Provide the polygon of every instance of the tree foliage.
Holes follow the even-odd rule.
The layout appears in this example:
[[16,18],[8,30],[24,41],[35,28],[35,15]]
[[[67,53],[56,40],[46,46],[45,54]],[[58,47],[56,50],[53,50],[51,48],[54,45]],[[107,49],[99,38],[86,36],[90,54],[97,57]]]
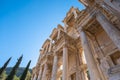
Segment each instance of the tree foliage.
[[11,56],[5,63],[1,69],[0,67],[0,75],[2,75],[2,74],[5,70],[7,66],[11,59]]
[[13,80],[14,77],[19,66],[22,60],[23,54],[18,60],[17,62],[10,73],[6,79],[7,80]]
[[27,72],[28,72],[31,61],[32,60],[30,60],[27,65],[21,77],[20,76],[20,80],[25,80],[26,76],[27,76]]
[[[31,72],[31,69],[29,69],[30,63],[31,63],[31,60],[28,63],[25,69],[24,67],[21,67],[19,68],[19,65],[20,65],[21,61],[22,61],[23,55],[19,57],[18,61],[16,62],[16,64],[14,65],[13,69],[12,67],[8,67],[8,68],[6,68],[11,59],[11,57],[4,63],[4,65],[0,68],[0,80],[31,80],[31,73],[30,72]],[[21,75],[21,74],[23,74]],[[7,76],[8,75],[8,76]],[[20,77],[21,76],[21,77]]]
[[0,76],[0,80],[5,80],[7,76],[6,72],[4,71]]
[[31,74],[29,70],[27,73],[26,79],[24,80],[31,80]]
[[20,80],[18,79],[20,78],[15,75],[13,80]]

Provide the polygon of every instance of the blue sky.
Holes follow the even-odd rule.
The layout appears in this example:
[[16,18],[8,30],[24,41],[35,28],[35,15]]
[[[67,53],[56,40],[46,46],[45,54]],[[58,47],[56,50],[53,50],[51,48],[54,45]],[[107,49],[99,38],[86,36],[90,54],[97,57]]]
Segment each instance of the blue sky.
[[0,68],[8,58],[12,56],[12,59],[8,66],[15,66],[13,65],[17,62],[17,58],[22,54],[24,55],[22,62],[20,66],[23,67],[27,64],[29,60],[32,60],[31,66],[30,66],[31,68],[35,66],[39,56],[39,50],[44,42],[49,36],[52,31],[52,29],[56,27],[58,23],[59,24],[62,24],[62,21],[67,13],[71,7],[71,6],[78,7],[80,10],[84,8],[84,6],[77,1],[79,0],[0,0]]

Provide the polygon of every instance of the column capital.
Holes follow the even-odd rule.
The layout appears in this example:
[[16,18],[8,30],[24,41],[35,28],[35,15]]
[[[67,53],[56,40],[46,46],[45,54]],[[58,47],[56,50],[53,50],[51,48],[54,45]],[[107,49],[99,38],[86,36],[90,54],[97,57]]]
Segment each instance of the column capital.
[[79,35],[81,32],[85,32],[85,29],[83,27],[79,27],[78,30]]
[[103,2],[103,0],[95,0],[95,2],[99,4]]
[[53,56],[58,56],[57,51],[54,51],[53,54]]
[[68,47],[67,43],[64,43],[63,46],[63,48],[67,48]]
[[99,10],[97,10],[96,13],[96,17],[100,16],[101,17],[106,19],[102,12]]
[[42,65],[40,65],[39,68],[42,68]]
[[83,31],[85,31],[83,27],[84,26],[81,26],[77,28],[78,33],[79,33]]

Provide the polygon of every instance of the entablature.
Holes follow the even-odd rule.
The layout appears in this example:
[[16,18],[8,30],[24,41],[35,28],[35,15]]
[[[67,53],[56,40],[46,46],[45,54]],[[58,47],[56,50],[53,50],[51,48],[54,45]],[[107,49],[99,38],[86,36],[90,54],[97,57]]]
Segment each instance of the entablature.
[[43,48],[45,48],[48,44],[49,46],[50,41],[48,38],[44,43],[42,47]]
[[42,51],[41,55],[46,54],[44,53],[48,52],[50,45],[50,39],[47,39],[44,43],[42,47]]
[[87,9],[82,12],[81,11],[81,15],[80,13],[77,18],[78,20],[76,22],[76,26],[75,26],[78,30],[78,28],[82,29],[80,28],[85,27],[88,25],[89,25],[90,22],[94,19],[95,19],[96,11],[97,11],[95,7],[94,9],[91,9],[89,13],[88,13]]
[[57,46],[62,43],[70,44],[71,45],[76,45],[74,44],[75,40],[73,38],[68,35],[66,35],[68,34],[62,31],[59,33],[61,33],[60,38],[55,42],[55,46]]
[[91,7],[95,2],[95,0],[79,0],[79,2],[80,2],[86,6],[87,7]]
[[57,39],[57,35],[58,31],[57,28],[54,28],[51,35],[50,36],[51,39],[55,41]]
[[46,56],[42,57],[39,63],[39,65],[42,65],[46,63],[48,64],[52,64],[53,59],[53,55],[44,55]]
[[72,27],[76,24],[75,23],[77,16],[80,12],[78,9],[78,8],[71,7],[69,11],[66,15],[66,16],[63,21],[65,25],[65,27]]
[[53,51],[61,53],[61,51],[62,51],[64,46],[67,45],[67,46],[70,52],[71,51],[76,51],[75,44],[76,46],[75,41],[75,39],[74,39],[68,35],[66,35],[68,34],[62,31],[59,33],[61,34],[59,39],[55,42],[53,47]]
[[58,30],[60,30],[64,31],[64,29],[62,25],[58,24],[57,27]]
[[[92,34],[99,33],[97,32],[101,31],[101,24],[100,26],[99,22],[97,22],[96,18],[97,14],[101,13],[110,21],[115,25],[119,24],[120,21],[119,21],[117,17],[113,15],[108,11],[104,8],[99,5],[96,4],[96,6],[95,4],[93,9],[92,7],[89,11],[91,12],[88,13],[88,10],[84,10],[82,14],[79,14],[77,19],[78,19],[76,23],[76,26],[75,26],[78,30],[82,29],[86,29],[85,30],[90,32]],[[115,27],[120,28],[118,26]],[[85,16],[82,16],[83,15]]]

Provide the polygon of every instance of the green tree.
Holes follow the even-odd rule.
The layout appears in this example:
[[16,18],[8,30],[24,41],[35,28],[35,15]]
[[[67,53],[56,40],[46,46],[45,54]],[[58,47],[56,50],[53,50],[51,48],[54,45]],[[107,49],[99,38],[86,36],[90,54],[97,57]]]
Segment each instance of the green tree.
[[13,80],[20,80],[18,79],[20,78],[15,75]]
[[25,80],[26,76],[27,76],[27,72],[28,72],[31,61],[32,60],[30,60],[27,65],[21,77],[20,76],[20,80]]
[[2,74],[5,70],[12,57],[10,57],[5,63],[1,69],[0,67],[0,75],[2,75]]
[[24,80],[31,80],[31,74],[29,70],[27,73],[26,79]]
[[10,73],[6,79],[7,80],[13,80],[14,76],[15,75],[20,64],[22,60],[23,56],[24,55],[20,56],[20,57],[15,65]]
[[4,71],[0,76],[0,80],[5,80],[5,79],[7,76],[6,72]]

